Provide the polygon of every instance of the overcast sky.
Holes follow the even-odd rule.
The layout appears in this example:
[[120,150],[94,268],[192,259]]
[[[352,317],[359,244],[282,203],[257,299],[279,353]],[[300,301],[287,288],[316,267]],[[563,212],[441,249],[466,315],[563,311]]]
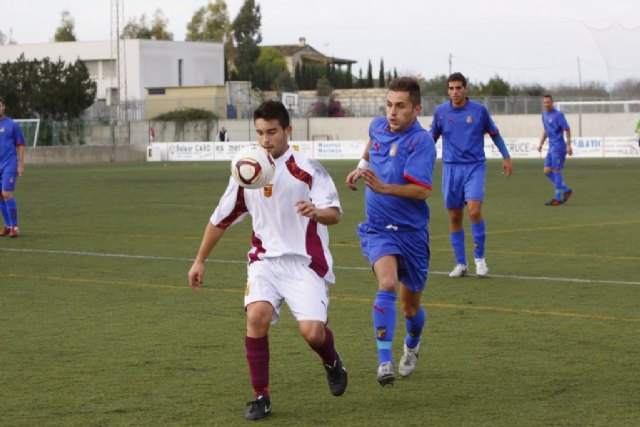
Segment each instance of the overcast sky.
[[[577,84],[580,76],[583,82],[598,81],[609,85],[625,78],[640,78],[640,0],[355,0],[256,0],[261,7],[263,44],[295,44],[301,36],[312,46],[326,55],[359,61],[352,70],[356,76],[361,68],[364,74],[371,59],[376,79],[381,58],[387,71],[395,67],[399,74],[421,75],[427,79],[440,74],[448,74],[450,54],[453,71],[461,71],[474,82],[485,82],[497,74],[512,84]],[[75,21],[75,34],[79,41],[110,40],[112,28],[112,0],[22,0],[5,5],[0,16],[0,30],[20,43],[44,43],[52,40],[63,10],[68,9]],[[169,28],[178,42],[184,40],[187,24],[196,10],[207,4],[207,0],[119,0],[125,11],[121,23],[145,13],[149,19],[159,7],[169,21]],[[231,20],[237,15],[244,0],[227,0]]]

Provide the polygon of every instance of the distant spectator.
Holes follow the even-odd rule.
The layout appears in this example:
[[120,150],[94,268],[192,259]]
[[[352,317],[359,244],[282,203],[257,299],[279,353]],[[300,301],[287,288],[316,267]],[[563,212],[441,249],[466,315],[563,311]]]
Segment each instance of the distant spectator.
[[223,142],[227,142],[230,141],[230,137],[229,133],[224,126],[221,126],[217,135],[216,140],[217,141]]

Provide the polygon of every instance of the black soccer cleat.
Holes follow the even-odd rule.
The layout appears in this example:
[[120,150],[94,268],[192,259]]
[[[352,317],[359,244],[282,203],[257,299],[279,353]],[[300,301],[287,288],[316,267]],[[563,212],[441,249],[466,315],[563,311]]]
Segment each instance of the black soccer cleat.
[[545,203],[546,206],[559,206],[565,202],[559,201],[557,199],[553,199],[550,201]]
[[324,363],[323,365],[327,373],[327,378],[330,390],[333,396],[341,396],[345,391],[347,387],[348,381],[348,375],[346,370],[338,354],[333,366]]
[[270,414],[271,410],[271,404],[270,400],[265,399],[264,396],[258,396],[256,399],[247,403],[248,408],[245,412],[244,418],[247,420],[256,420],[264,418]]

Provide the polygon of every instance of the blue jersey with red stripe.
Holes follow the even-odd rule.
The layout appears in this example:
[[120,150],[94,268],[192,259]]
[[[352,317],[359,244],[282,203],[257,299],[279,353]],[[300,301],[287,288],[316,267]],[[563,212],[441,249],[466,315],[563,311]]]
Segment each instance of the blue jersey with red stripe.
[[18,163],[17,152],[16,145],[24,145],[24,137],[18,124],[5,115],[0,121],[0,170],[5,169],[17,169]]
[[564,139],[564,131],[569,130],[570,128],[564,114],[556,109],[553,109],[549,112],[544,111],[542,114],[542,120],[545,131],[549,140],[549,151],[566,151],[566,143]]
[[477,102],[468,99],[463,107],[454,107],[451,102],[444,103],[435,109],[431,131],[432,137],[436,142],[441,135],[443,139],[442,145],[443,149],[442,159],[444,163],[467,163],[484,162],[486,158],[484,148],[484,134],[498,135],[499,131],[492,119],[486,106]]
[[[389,184],[403,184],[413,183],[431,189],[433,173],[436,156],[435,144],[430,134],[416,121],[404,131],[397,133],[391,132],[386,117],[377,117],[372,120],[369,130],[371,145],[369,156],[370,167],[383,182]],[[423,200],[413,199],[375,193],[372,189],[366,188],[365,193],[365,200],[367,215],[367,222],[384,226],[391,225],[400,229],[421,229],[427,226],[430,215],[427,203]]]

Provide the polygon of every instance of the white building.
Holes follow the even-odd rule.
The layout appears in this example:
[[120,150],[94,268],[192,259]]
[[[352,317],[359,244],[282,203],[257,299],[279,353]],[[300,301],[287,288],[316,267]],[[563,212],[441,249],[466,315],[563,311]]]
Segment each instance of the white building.
[[87,67],[91,77],[97,84],[96,102],[108,105],[117,104],[119,100],[140,101],[144,100],[147,88],[159,87],[224,85],[224,58],[223,45],[219,43],[126,39],[128,40],[95,42],[67,42],[5,45],[0,47],[0,63],[13,62],[23,54],[27,60],[47,57],[53,61],[60,59],[67,63],[80,59]]

